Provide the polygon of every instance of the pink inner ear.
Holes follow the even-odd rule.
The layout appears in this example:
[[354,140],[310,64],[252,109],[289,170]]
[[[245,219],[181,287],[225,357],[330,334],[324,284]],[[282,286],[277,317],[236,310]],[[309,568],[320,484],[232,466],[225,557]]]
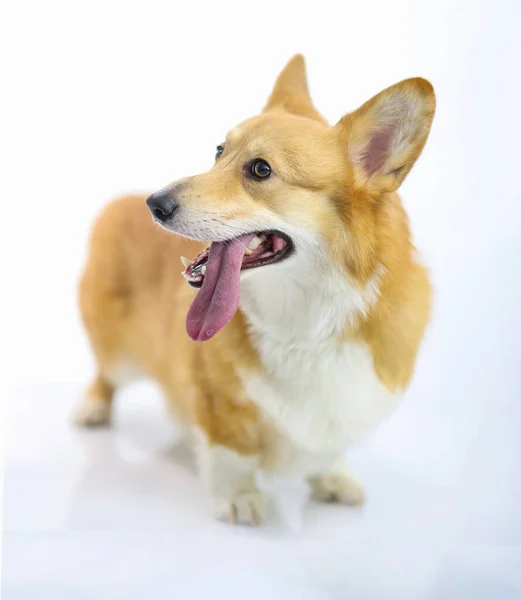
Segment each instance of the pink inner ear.
[[392,130],[388,129],[383,131],[378,131],[374,133],[369,143],[367,151],[364,157],[364,165],[367,172],[371,175],[380,169],[388,157]]

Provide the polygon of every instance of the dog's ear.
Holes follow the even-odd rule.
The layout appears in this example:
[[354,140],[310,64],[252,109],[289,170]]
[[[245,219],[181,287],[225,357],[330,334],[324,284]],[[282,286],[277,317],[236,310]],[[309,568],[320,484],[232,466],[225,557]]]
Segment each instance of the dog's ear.
[[431,84],[423,78],[413,78],[401,82],[388,88],[368,101],[356,111],[343,117],[335,127],[340,135],[349,160],[354,166],[355,182],[377,192],[386,192],[395,191],[400,185],[419,156],[428,137],[435,110],[435,95]]
[[274,109],[282,109],[289,113],[318,120],[325,122],[325,120],[316,109],[313,104],[309,93],[306,72],[305,60],[302,54],[297,54],[291,58],[279,75],[264,110],[264,112]]

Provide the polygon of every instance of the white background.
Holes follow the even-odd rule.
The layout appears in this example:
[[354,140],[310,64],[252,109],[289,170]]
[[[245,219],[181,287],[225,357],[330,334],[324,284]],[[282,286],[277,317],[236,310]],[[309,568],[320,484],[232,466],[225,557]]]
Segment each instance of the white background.
[[[2,104],[2,331],[5,396],[4,598],[208,598],[452,598],[516,598],[521,594],[521,447],[519,432],[521,424],[521,194],[519,190],[521,7],[517,1],[475,2],[253,2],[127,2],[3,2],[1,18]],[[210,168],[217,145],[230,127],[261,109],[277,73],[295,51],[306,54],[311,91],[318,108],[333,122],[390,84],[411,76],[424,76],[433,82],[438,98],[437,114],[425,152],[401,189],[418,245],[431,269],[436,291],[435,311],[412,386],[400,410],[353,454],[353,462],[368,490],[369,501],[363,512],[324,506],[307,509],[300,533],[289,530],[275,518],[262,531],[233,531],[210,521],[198,481],[184,459],[169,449],[172,437],[155,390],[141,386],[122,395],[113,432],[80,433],[68,426],[69,415],[91,373],[92,361],[76,308],[76,289],[92,220],[107,200],[125,191],[154,191],[174,179]]]

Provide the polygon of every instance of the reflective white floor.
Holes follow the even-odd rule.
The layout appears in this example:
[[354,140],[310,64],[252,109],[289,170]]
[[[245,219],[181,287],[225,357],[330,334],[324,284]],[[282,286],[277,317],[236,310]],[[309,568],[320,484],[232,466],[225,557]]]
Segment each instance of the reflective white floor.
[[[212,521],[188,453],[175,445],[175,429],[164,417],[159,393],[148,383],[126,389],[119,398],[115,423],[111,430],[79,431],[69,426],[66,418],[82,389],[77,383],[20,387],[10,400],[5,481],[3,600],[126,598],[279,598],[290,599],[397,598],[401,599],[490,598],[505,600],[521,597],[521,512],[519,508],[520,455],[514,453],[521,412],[519,406],[507,416],[500,398],[492,411],[474,398],[477,411],[467,413],[470,399],[461,398],[461,405],[446,422],[422,401],[416,407],[410,394],[401,409],[369,440],[352,454],[353,468],[366,486],[369,500],[363,509],[311,505],[306,507],[299,529],[280,513],[273,513],[268,524],[259,529],[232,528]],[[412,387],[423,390],[428,401],[429,380]]]

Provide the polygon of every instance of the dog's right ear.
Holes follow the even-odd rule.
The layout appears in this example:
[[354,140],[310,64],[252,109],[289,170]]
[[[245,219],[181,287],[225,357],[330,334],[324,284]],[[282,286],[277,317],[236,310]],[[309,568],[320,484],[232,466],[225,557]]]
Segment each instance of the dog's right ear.
[[296,54],[289,61],[279,75],[264,110],[264,112],[274,109],[281,109],[292,114],[298,115],[325,122],[325,120],[316,109],[313,104],[309,93],[306,72],[305,60],[302,54]]

